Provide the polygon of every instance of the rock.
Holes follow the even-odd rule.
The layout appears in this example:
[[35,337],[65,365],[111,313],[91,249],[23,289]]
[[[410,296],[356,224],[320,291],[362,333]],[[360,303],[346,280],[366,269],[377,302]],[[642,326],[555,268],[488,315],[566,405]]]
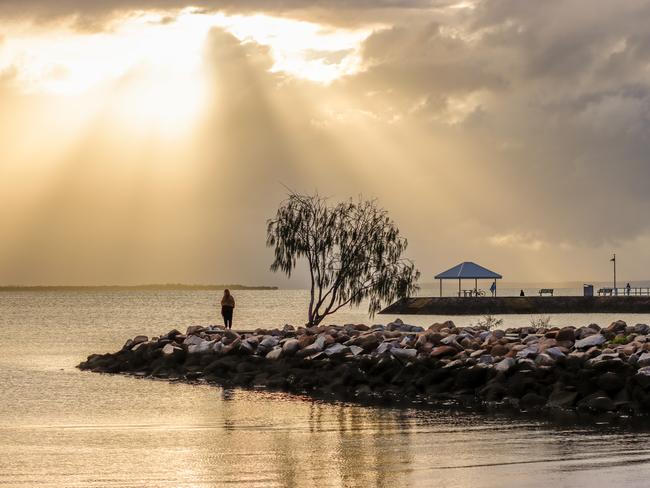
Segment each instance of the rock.
[[517,356],[515,357],[524,359],[527,358],[533,358],[537,355],[538,351],[538,347],[535,345],[533,345],[521,350],[515,355]]
[[360,336],[355,341],[355,345],[360,346],[365,352],[370,352],[376,348],[379,344],[379,338],[373,333],[371,333],[366,335]]
[[289,324],[285,324],[283,327],[282,332],[286,334],[295,332],[295,328],[294,326]]
[[[240,344],[240,350],[245,353],[248,354],[252,354],[255,352],[256,346],[253,341],[247,339],[247,340],[242,341]],[[219,349],[223,349],[223,344],[220,342],[216,343],[222,347]],[[216,349],[215,352],[217,352]]]
[[279,340],[277,337],[273,336],[267,336],[259,343],[258,347],[267,350],[267,351],[272,349],[279,344]]
[[506,334],[504,330],[498,329],[490,332],[493,338],[497,340],[504,338]]
[[567,409],[573,407],[578,394],[576,391],[570,391],[564,390],[560,388],[553,391],[549,397],[547,404],[548,407],[557,408]]
[[454,347],[446,345],[442,345],[434,348],[429,355],[433,358],[437,358],[455,354],[459,351]]
[[316,339],[316,337],[312,335],[304,334],[298,338],[300,348],[302,349],[312,344]]
[[602,344],[606,341],[605,337],[597,333],[586,337],[575,342],[575,349],[585,349],[590,347],[597,346]]
[[520,400],[520,405],[522,409],[526,410],[535,409],[541,407],[547,403],[547,399],[537,393],[531,392],[527,392]]
[[339,343],[335,343],[324,350],[325,355],[329,357],[342,356],[350,352],[350,348]]
[[410,360],[414,359],[417,355],[417,350],[409,348],[404,349],[396,348],[392,348],[390,352],[395,357],[399,359],[406,360]]
[[543,353],[538,355],[535,359],[535,364],[538,366],[547,366],[549,367],[554,365],[555,364],[555,360],[549,355],[545,353]]
[[546,354],[555,360],[566,357],[564,353],[560,348],[556,347],[551,347],[545,351],[545,355]]
[[491,348],[490,353],[494,356],[502,356],[506,355],[509,351],[509,349],[504,345],[500,344],[496,344]]
[[441,342],[444,337],[442,334],[433,332],[428,332],[426,333],[427,341],[429,342],[436,346],[442,344],[442,342]]
[[649,326],[645,324],[637,324],[633,327],[633,331],[635,334],[646,335],[650,332],[650,326]]
[[597,383],[598,387],[603,390],[609,394],[615,393],[622,389],[625,385],[625,379],[621,376],[613,372],[609,371],[603,374],[598,378]]
[[186,335],[188,336],[197,334],[205,330],[205,327],[196,325],[194,326],[189,326],[186,331]]
[[634,378],[637,384],[639,384],[643,388],[647,389],[650,385],[650,365],[639,369],[635,375]]
[[238,333],[233,331],[229,329],[228,329],[224,331],[224,335],[228,340],[233,341],[240,339],[241,339],[241,337]]
[[167,357],[171,357],[177,354],[182,353],[182,349],[171,344],[167,344],[162,348],[162,352],[163,356]]
[[396,345],[392,342],[386,341],[384,341],[376,348],[374,352],[379,355],[387,353]]
[[624,333],[626,329],[627,325],[624,321],[620,320],[613,322],[606,328],[607,331],[612,332],[615,334],[622,333]]
[[516,364],[515,359],[511,358],[506,358],[497,363],[494,369],[499,372],[506,372]]
[[479,364],[493,364],[494,362],[494,358],[492,355],[488,354],[482,354],[478,359]]
[[603,395],[599,395],[595,394],[585,398],[578,403],[578,407],[589,411],[598,413],[612,411],[616,410],[616,406],[613,400],[608,397]]
[[540,337],[535,334],[530,334],[520,341],[524,344],[529,345],[529,344],[539,342],[540,338]]
[[638,358],[637,365],[638,367],[642,368],[648,366],[650,366],[650,352],[643,352]]
[[283,355],[288,356],[294,355],[299,349],[300,348],[300,344],[298,340],[296,339],[289,339],[284,342],[284,343],[282,347],[283,351]]
[[456,387],[462,389],[474,389],[484,384],[487,375],[488,369],[482,366],[474,366],[467,368],[463,368],[458,371],[456,378]]
[[214,345],[217,341],[211,341],[201,340],[203,341],[197,344],[192,344],[188,346],[188,354],[201,354],[211,352]]
[[309,356],[322,352],[323,348],[321,344],[319,344],[314,343],[298,351],[296,354],[302,357]]
[[470,355],[470,357],[474,358],[478,358],[483,355],[487,352],[485,349],[480,349],[473,351]]
[[194,335],[188,335],[184,341],[183,340],[183,344],[188,346],[193,345],[198,345],[204,342],[205,342],[205,340],[198,336]]
[[352,346],[349,346],[350,351],[354,356],[358,356],[359,354],[363,353],[363,348],[360,347],[355,345],[350,345]]
[[139,335],[135,337],[134,337],[132,341],[132,346],[134,346],[141,343],[148,342],[148,336],[144,335]]
[[167,338],[173,340],[176,336],[181,335],[181,332],[176,329],[173,329],[163,336]]
[[279,359],[282,355],[283,349],[282,351],[282,347],[276,347],[266,354],[266,359],[271,360],[275,360]]

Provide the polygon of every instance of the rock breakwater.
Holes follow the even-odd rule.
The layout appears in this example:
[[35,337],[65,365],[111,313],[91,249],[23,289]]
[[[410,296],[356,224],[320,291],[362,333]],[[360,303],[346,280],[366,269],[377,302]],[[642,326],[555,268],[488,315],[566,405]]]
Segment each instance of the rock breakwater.
[[452,321],[434,324],[427,329],[409,325],[398,320],[385,326],[356,324],[341,326],[295,327],[239,333],[214,327],[191,326],[184,334],[175,329],[159,337],[136,336],[115,353],[90,355],[78,368],[96,372],[129,374],[163,379],[205,382],[225,386],[256,386],[361,401],[432,403],[451,400],[465,403],[516,408],[527,412],[572,411],[589,414],[642,415],[650,413],[650,326],[643,324],[631,326],[619,320],[604,328],[594,324],[585,327],[543,328],[526,327],[492,330],[480,327],[456,327]]

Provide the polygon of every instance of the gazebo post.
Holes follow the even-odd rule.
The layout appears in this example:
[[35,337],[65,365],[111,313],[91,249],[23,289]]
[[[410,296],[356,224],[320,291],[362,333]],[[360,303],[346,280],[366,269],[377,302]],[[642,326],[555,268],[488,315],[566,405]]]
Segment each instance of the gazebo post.
[[440,297],[442,297],[442,279],[439,279],[440,287]]
[[458,296],[461,297],[461,279],[460,277],[458,282],[459,286],[458,291]]
[[494,296],[495,298],[497,294],[496,279],[494,279]]
[[475,296],[479,296],[477,294],[477,280],[475,277],[475,286],[474,293],[475,291]]

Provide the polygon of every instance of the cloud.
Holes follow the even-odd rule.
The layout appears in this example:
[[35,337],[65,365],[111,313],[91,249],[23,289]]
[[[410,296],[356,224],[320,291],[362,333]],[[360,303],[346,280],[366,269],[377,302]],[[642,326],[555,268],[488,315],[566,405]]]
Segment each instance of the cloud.
[[373,22],[390,19],[396,13],[417,15],[417,12],[444,9],[457,3],[451,0],[363,0],[351,2],[345,0],[323,1],[315,0],[125,0],[59,0],[55,2],[48,0],[0,0],[0,17],[16,19],[36,19],[40,21],[46,21],[69,17],[78,17],[80,26],[99,28],[100,24],[114,13],[143,10],[176,10],[188,7],[194,7],[208,12],[267,13],[276,15],[325,20],[332,23],[341,24]]
[[513,232],[514,233],[499,234],[488,237],[488,242],[492,245],[498,247],[515,248],[519,248],[527,250],[539,251],[548,244],[530,234],[524,234]]
[[[336,198],[361,193],[379,198],[410,240],[413,256],[424,271],[471,258],[493,263],[512,279],[533,279],[542,275],[557,279],[582,279],[601,256],[620,246],[645,263],[643,244],[650,233],[647,150],[650,136],[650,8],[646,1],[562,0],[555,2],[523,2],[516,0],[484,0],[466,8],[451,8],[454,2],[347,2],[329,10],[324,2],[295,2],[202,2],[198,7],[244,13],[253,8],[310,21],[324,19],[335,24],[383,24],[362,44],[360,69],[324,86],[273,70],[272,50],[249,40],[244,43],[222,30],[213,30],[206,41],[203,62],[209,86],[205,110],[189,140],[175,153],[157,139],[141,146],[114,127],[93,119],[61,160],[77,163],[48,202],[52,210],[34,221],[34,229],[51,221],[74,236],[83,236],[80,218],[71,208],[89,208],[108,221],[107,203],[100,184],[115,163],[101,153],[126,136],[132,147],[120,146],[118,157],[142,169],[142,161],[167,161],[172,169],[182,160],[183,174],[196,176],[176,185],[153,180],[148,191],[164,200],[150,207],[134,198],[132,218],[147,230],[137,235],[145,251],[133,251],[133,264],[144,263],[141,275],[156,279],[155,269],[168,257],[170,273],[200,281],[217,272],[227,280],[266,281],[267,252],[264,248],[264,223],[284,194],[284,184],[300,191],[319,190]],[[19,8],[47,19],[74,14],[90,21],[122,8],[182,8],[185,3],[172,1],[58,2],[0,2],[0,11],[18,13]],[[41,110],[12,93],[0,100],[17,106],[34,121],[41,120]],[[11,141],[16,132],[9,114],[0,112],[0,140]],[[89,243],[99,249],[114,229],[93,227]],[[331,64],[350,54],[344,50],[314,55]],[[12,262],[24,263],[39,250],[33,245]],[[61,253],[47,251],[55,269],[63,268]],[[118,249],[133,249],[135,238],[120,240]],[[99,171],[91,172],[81,163],[96,158]],[[15,71],[6,71],[7,84],[15,83]],[[60,248],[65,248],[66,237],[54,233]],[[98,193],[88,196],[82,189],[90,184]],[[156,165],[158,178],[168,170]],[[34,234],[24,239],[41,243]],[[545,259],[529,260],[532,252]]]

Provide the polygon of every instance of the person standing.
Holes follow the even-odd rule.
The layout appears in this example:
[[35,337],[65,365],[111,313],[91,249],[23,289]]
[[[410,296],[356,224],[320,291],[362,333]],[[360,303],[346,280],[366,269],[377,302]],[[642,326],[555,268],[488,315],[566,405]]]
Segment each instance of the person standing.
[[221,313],[224,320],[224,325],[226,329],[232,329],[232,325],[233,313],[235,306],[235,300],[228,289],[224,289],[224,294],[221,301]]

